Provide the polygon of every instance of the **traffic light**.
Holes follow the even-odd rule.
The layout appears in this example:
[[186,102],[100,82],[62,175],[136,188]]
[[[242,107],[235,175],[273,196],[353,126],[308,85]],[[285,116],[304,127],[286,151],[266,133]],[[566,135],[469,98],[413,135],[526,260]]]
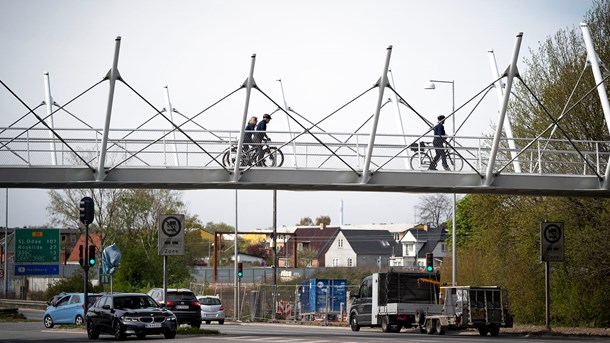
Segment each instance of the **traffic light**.
[[89,266],[94,266],[96,261],[95,256],[96,249],[95,245],[90,245],[89,247],[88,254],[89,262]]
[[80,220],[83,224],[87,225],[92,223],[94,218],[94,203],[92,198],[88,197],[83,197],[85,198],[82,198],[79,205],[80,215]]
[[79,245],[79,265],[80,263],[81,267],[85,267],[83,251],[84,249],[83,245]]
[[427,253],[426,256],[426,271],[428,272],[432,272],[434,268],[433,254],[431,253]]
[[243,276],[243,263],[241,262],[238,263],[237,276],[240,278],[244,277]]

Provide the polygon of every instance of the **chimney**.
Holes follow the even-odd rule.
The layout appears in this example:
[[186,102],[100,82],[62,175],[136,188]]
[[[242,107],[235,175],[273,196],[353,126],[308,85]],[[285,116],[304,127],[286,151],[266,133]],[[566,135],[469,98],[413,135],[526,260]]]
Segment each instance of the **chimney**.
[[326,226],[326,224],[322,222],[321,224],[320,222],[320,230],[324,230]]

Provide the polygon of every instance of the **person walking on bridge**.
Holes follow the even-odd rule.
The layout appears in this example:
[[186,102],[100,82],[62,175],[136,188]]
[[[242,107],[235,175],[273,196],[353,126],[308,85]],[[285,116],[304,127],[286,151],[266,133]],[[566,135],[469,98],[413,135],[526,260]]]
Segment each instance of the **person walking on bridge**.
[[258,119],[255,115],[249,119],[247,126],[246,125],[245,130],[243,140],[243,147],[244,151],[246,151],[254,147],[249,144],[253,143],[253,135],[257,125]]
[[438,122],[436,126],[434,126],[434,131],[433,146],[435,147],[436,153],[429,167],[429,170],[436,170],[437,164],[440,158],[442,160],[442,164],[444,169],[448,171],[450,170],[449,166],[448,166],[446,157],[447,151],[444,147],[445,139],[446,134],[444,129],[445,115],[441,115],[437,117]]
[[256,126],[256,131],[253,136],[255,144],[257,143],[256,147],[257,151],[256,159],[259,166],[264,165],[263,161],[264,157],[263,144],[262,145],[263,140],[270,141],[269,137],[266,133],[267,125],[271,119],[271,115],[267,114],[263,114],[263,118]]

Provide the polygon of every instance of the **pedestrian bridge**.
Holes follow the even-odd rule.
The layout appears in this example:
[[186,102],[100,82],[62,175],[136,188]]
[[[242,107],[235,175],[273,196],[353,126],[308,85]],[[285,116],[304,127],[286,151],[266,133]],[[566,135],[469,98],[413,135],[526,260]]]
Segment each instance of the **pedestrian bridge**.
[[[389,46],[383,73],[378,82],[367,91],[375,94],[377,105],[369,109],[372,114],[353,132],[334,132],[325,130],[323,120],[314,123],[266,95],[265,91],[257,87],[253,77],[255,55],[252,56],[250,75],[241,87],[227,96],[233,96],[239,91],[245,92],[240,108],[235,109],[245,126],[251,92],[258,92],[276,108],[274,118],[281,114],[292,123],[287,131],[266,131],[273,141],[268,144],[282,152],[265,155],[267,167],[235,163],[242,151],[240,138],[245,134],[243,130],[209,130],[197,119],[219,102],[215,103],[190,118],[176,111],[167,98],[167,109],[160,109],[139,94],[118,72],[119,37],[116,41],[114,66],[102,80],[76,97],[80,97],[101,84],[109,84],[108,103],[104,127],[95,128],[85,122],[82,117],[69,111],[69,102],[62,105],[55,103],[48,92],[43,102],[37,106],[27,105],[13,89],[1,80],[4,91],[20,104],[25,113],[20,119],[10,123],[0,122],[0,188],[161,188],[182,190],[193,189],[258,189],[368,191],[443,193],[491,193],[495,194],[610,196],[608,184],[608,163],[610,156],[610,142],[556,138],[552,133],[558,129],[564,113],[551,115],[552,123],[546,131],[535,137],[513,137],[502,132],[513,79],[518,76],[516,69],[520,40],[518,34],[513,60],[508,70],[467,102],[448,114],[448,119],[494,89],[505,88],[500,106],[497,131],[481,137],[450,135],[446,137],[448,155],[453,163],[447,172],[438,166],[439,171],[428,170],[429,156],[436,154],[432,146],[420,143],[430,142],[433,123],[427,122],[389,82],[388,73],[391,50]],[[116,128],[110,126],[115,85],[123,84],[152,109],[154,117],[164,123],[156,127],[143,124],[135,128]],[[413,112],[425,122],[427,128],[421,132],[383,133],[376,131],[380,114],[389,102]],[[50,119],[62,113],[75,118],[75,125],[68,127],[55,127]],[[604,94],[607,77],[597,82],[598,91]],[[180,120],[174,119],[173,114],[182,116]]]

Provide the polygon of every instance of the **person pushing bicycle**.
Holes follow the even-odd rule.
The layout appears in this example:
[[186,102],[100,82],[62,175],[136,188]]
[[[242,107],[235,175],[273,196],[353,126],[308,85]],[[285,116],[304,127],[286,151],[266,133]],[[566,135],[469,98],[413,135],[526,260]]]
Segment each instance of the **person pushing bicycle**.
[[257,161],[257,165],[263,165],[264,154],[263,147],[263,143],[262,145],[263,140],[270,141],[270,139],[266,133],[267,125],[271,119],[271,115],[267,114],[263,114],[263,118],[256,126],[256,131],[253,135],[253,139],[255,143],[257,143],[256,147],[257,151],[256,159]]
[[436,126],[434,126],[434,132],[433,145],[436,151],[436,154],[430,164],[429,170],[437,170],[436,167],[439,160],[441,158],[443,167],[447,171],[451,170],[450,169],[447,162],[447,151],[444,147],[445,138],[446,134],[444,129],[445,115],[441,115],[437,117],[438,122]]
[[245,130],[243,140],[243,145],[244,151],[246,151],[254,147],[249,144],[253,143],[253,131],[255,131],[258,120],[259,119],[255,116],[254,116],[249,119],[247,126],[246,125]]

